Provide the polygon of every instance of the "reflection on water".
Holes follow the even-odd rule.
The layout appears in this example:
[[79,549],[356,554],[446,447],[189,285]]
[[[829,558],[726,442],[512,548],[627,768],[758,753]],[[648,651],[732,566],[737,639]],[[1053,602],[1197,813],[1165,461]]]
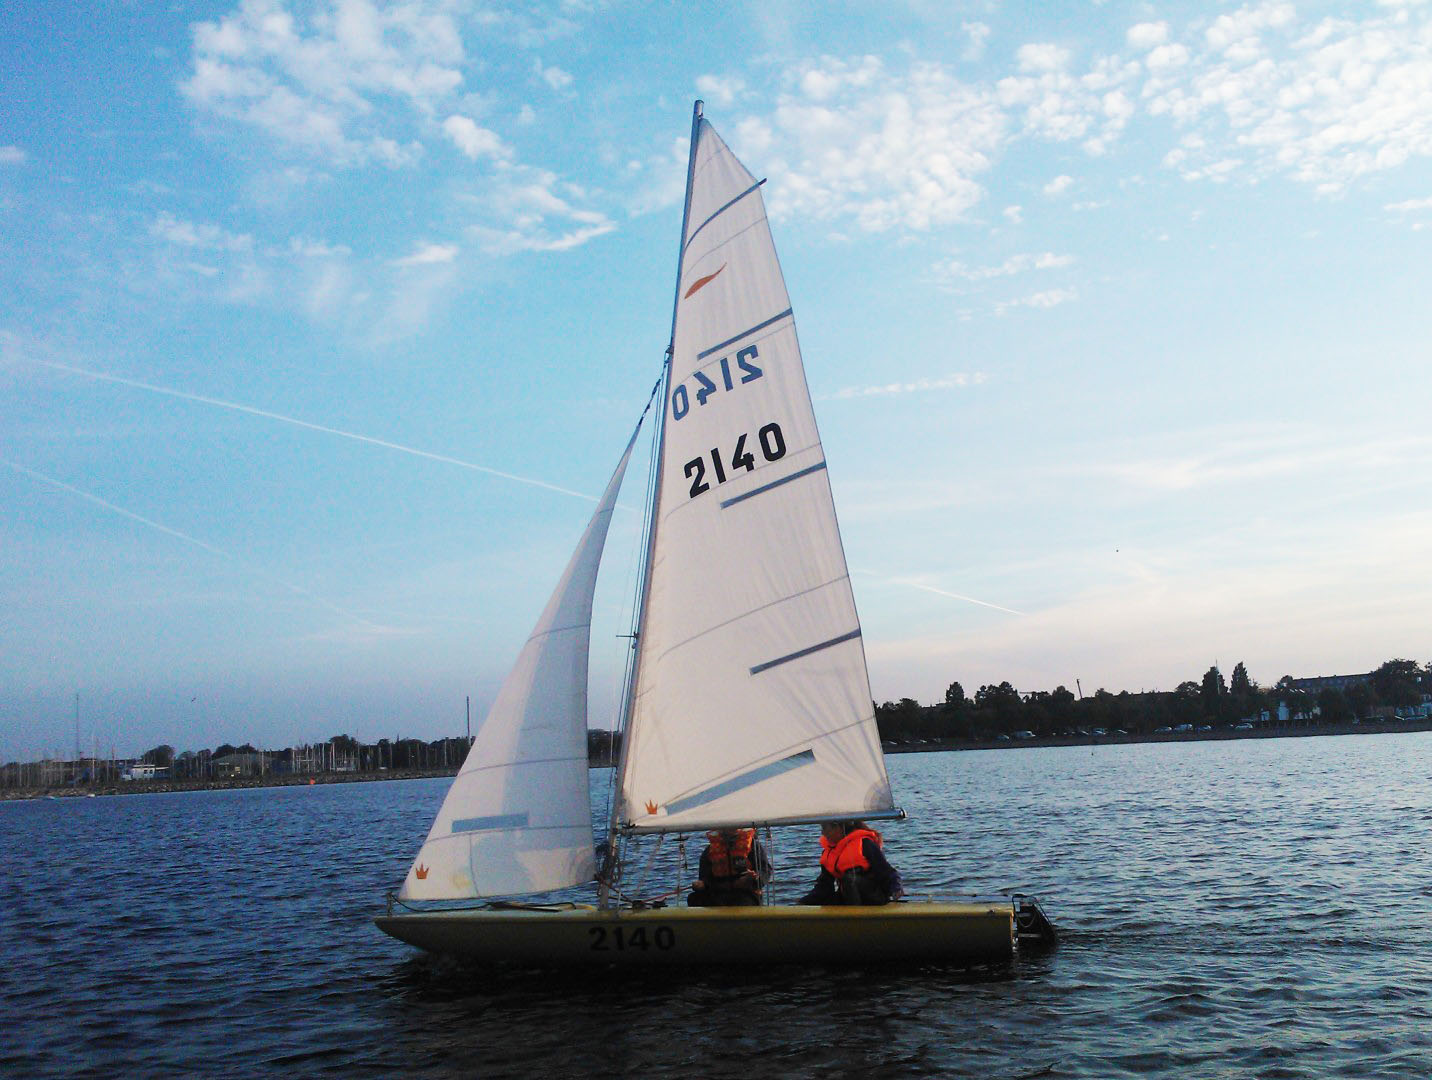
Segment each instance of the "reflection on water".
[[[1425,847],[1432,821],[1432,737],[1426,734],[906,755],[889,759],[897,795],[913,818],[886,828],[889,852],[915,895],[1025,890],[1040,896],[1063,936],[1058,951],[1001,971],[967,973],[926,966],[559,972],[492,971],[418,954],[373,929],[382,894],[399,883],[443,795],[444,781],[413,781],[0,805],[6,903],[0,933],[8,973],[0,990],[0,1071],[20,1075],[194,1075],[281,1071],[293,1075],[748,1077],[753,1074],[1098,1078],[1143,1075],[1243,1077],[1432,1076],[1432,873]],[[815,874],[814,829],[784,833],[777,843],[788,900]]]

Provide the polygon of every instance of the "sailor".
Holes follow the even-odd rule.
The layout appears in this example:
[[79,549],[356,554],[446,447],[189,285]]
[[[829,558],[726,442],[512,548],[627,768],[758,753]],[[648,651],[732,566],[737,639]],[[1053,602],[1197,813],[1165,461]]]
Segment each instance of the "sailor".
[[799,903],[807,905],[883,905],[899,899],[904,891],[900,876],[884,857],[882,836],[861,821],[828,821],[821,825],[821,869],[813,888]]
[[707,833],[708,844],[699,860],[698,877],[687,900],[688,906],[755,906],[761,902],[762,892],[772,873],[769,861],[752,828],[727,828]]

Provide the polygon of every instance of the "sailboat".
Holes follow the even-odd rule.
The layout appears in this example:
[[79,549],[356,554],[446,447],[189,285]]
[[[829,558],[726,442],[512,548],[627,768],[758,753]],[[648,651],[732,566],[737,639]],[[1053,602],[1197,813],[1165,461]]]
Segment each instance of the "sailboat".
[[[1021,938],[1053,933],[1033,899],[1018,896],[965,902],[901,902],[879,907],[778,905],[732,908],[666,906],[630,896],[636,848],[725,827],[771,828],[836,820],[898,819],[877,731],[861,632],[793,318],[757,181],[712,128],[695,102],[671,335],[655,400],[654,463],[633,643],[623,695],[622,739],[604,841],[594,845],[586,735],[588,645],[598,565],[620,486],[638,437],[634,432],[565,572],[479,731],[401,888],[377,923],[384,932],[428,951],[519,963],[852,962],[911,958],[979,963],[1009,959]],[[517,900],[595,883],[595,903]]]

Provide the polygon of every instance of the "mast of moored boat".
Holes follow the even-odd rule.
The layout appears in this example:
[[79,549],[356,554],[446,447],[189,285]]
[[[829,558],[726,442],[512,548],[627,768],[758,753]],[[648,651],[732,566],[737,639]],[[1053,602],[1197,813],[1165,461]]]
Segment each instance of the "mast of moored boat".
[[628,747],[627,728],[633,709],[641,656],[640,639],[649,596],[664,464],[667,403],[675,344],[676,322],[680,303],[682,275],[694,181],[695,166],[704,102],[698,98],[694,103],[683,211],[674,292],[670,339],[666,350],[661,385],[662,405],[655,432],[655,473],[648,503],[650,517],[640,595],[632,639],[632,655],[627,678],[627,686],[618,728],[623,734],[620,753],[614,767],[614,788],[610,806],[605,856],[599,876],[599,907],[610,907],[612,894],[619,879],[618,841],[621,807],[621,778],[624,772]]

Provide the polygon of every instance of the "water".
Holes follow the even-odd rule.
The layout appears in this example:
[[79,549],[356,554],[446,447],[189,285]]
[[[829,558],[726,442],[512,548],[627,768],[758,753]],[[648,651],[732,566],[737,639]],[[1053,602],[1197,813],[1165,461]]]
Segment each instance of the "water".
[[[422,956],[372,928],[382,893],[399,883],[443,795],[446,781],[416,781],[18,803],[0,806],[5,902],[0,919],[0,1073],[19,1076],[260,1075],[698,1078],[820,1075],[1022,1077],[1432,1077],[1432,734],[1419,734],[901,755],[889,759],[893,783],[914,820],[887,828],[888,851],[915,895],[1023,889],[1038,893],[1064,937],[1057,952],[1003,971],[969,974],[932,967],[550,973],[488,972]],[[788,897],[814,876],[815,831],[780,842]]]

